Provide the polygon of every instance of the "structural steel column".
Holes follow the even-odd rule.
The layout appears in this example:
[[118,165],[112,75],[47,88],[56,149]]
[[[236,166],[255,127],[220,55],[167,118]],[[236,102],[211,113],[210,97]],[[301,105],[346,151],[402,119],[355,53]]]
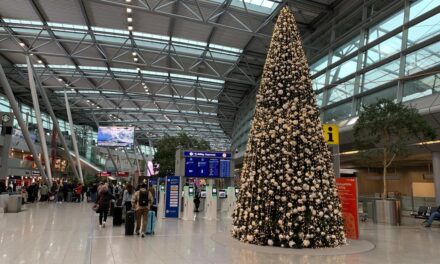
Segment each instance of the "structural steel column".
[[440,152],[434,152],[432,153],[433,173],[433,177],[434,181],[436,205],[439,205],[440,203]]
[[26,56],[28,71],[29,82],[34,109],[39,133],[41,148],[43,153],[43,157],[45,162],[45,166],[50,185],[52,185],[52,177],[50,161],[46,139],[45,131],[44,131],[39,104],[35,83],[33,71],[29,57],[30,56]]
[[77,162],[78,170],[81,182],[84,183],[83,175],[82,173],[81,162],[79,154],[78,148],[75,131],[74,130],[74,126],[71,113],[70,106],[67,95],[66,91],[65,89],[64,93],[66,108],[66,112],[67,112],[70,129],[71,131],[72,141]]
[[47,176],[39,159],[38,154],[33,143],[26,125],[23,119],[17,102],[15,99],[14,95],[1,65],[0,63],[0,82],[6,95],[8,98],[11,107],[23,134],[23,136],[33,156],[35,162],[41,174],[44,178],[48,179]]
[[[54,112],[52,107],[45,90],[44,89],[41,85],[40,79],[39,79],[38,75],[34,75],[35,80],[41,96],[48,112],[52,119],[54,128],[58,132],[59,138],[63,147],[64,148],[66,157],[68,161],[72,166],[71,166],[76,177],[83,183],[75,166],[73,166],[74,163],[67,144],[61,130],[59,125],[58,120]],[[32,62],[30,61],[32,68],[33,70],[34,68]]]

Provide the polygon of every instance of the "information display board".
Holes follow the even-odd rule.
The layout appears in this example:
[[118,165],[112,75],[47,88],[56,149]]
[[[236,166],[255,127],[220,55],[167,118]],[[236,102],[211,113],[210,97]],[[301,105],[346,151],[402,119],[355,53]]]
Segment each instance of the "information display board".
[[357,240],[359,237],[359,225],[358,221],[357,198],[357,185],[356,178],[336,178],[336,185],[338,190],[338,194],[341,202],[344,221],[345,230],[347,238]]
[[178,218],[179,214],[179,206],[180,184],[180,177],[176,176],[170,176],[166,177],[166,196],[165,201],[166,199],[165,208],[165,217],[170,218]]
[[213,178],[224,177],[231,177],[231,158],[232,156],[230,152],[209,152],[187,151],[183,151],[183,155],[185,160],[185,175],[183,176],[190,177]]

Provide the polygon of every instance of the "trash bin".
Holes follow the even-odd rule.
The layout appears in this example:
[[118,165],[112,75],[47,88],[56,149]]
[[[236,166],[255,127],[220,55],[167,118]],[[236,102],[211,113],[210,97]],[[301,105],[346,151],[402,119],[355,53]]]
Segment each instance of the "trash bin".
[[9,198],[8,202],[7,211],[9,213],[17,213],[21,211],[22,201],[22,196],[20,195],[11,195]]
[[395,199],[388,199],[384,200],[380,199],[381,200],[375,200],[375,214],[373,219],[375,224],[376,223],[395,225],[400,225],[400,201],[399,201]]

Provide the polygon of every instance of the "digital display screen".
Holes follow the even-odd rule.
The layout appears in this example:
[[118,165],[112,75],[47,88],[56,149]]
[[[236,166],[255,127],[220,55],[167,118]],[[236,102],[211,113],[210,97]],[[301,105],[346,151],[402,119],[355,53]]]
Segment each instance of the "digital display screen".
[[214,187],[212,190],[212,194],[213,196],[217,196],[217,188]]
[[208,159],[206,158],[200,158],[198,161],[197,176],[202,177],[207,177],[208,175]]
[[98,146],[117,147],[129,147],[133,145],[134,141],[134,127],[126,127],[110,126],[105,127],[98,127],[98,136],[97,140],[98,142]]
[[198,160],[197,158],[186,158],[185,163],[185,176],[189,177],[193,177],[197,176],[197,172]]
[[230,177],[230,172],[231,164],[230,166],[231,161],[230,160],[226,160],[222,159],[221,161],[220,159],[220,177]]
[[209,159],[209,167],[208,176],[211,177],[218,177],[219,175],[219,160],[217,159]]
[[189,187],[189,196],[193,196],[194,192],[194,188],[193,187]]
[[219,193],[219,198],[226,198],[227,196],[226,191],[224,190],[220,190]]
[[202,198],[206,198],[206,192],[204,189],[202,192],[201,190],[200,197]]

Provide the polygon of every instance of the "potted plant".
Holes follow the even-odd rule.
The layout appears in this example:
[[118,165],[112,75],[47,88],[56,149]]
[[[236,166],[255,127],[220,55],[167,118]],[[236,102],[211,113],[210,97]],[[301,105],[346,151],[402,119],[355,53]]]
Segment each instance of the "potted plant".
[[366,156],[373,157],[381,163],[382,171],[383,191],[382,200],[376,202],[376,216],[383,219],[377,222],[388,222],[392,218],[390,210],[395,210],[398,205],[395,200],[387,200],[388,196],[387,181],[387,170],[397,158],[407,153],[408,147],[412,142],[417,142],[435,139],[436,135],[434,130],[418,112],[417,109],[407,106],[401,103],[396,103],[387,99],[380,99],[374,104],[364,106],[354,127],[354,133],[355,143],[361,154]]

